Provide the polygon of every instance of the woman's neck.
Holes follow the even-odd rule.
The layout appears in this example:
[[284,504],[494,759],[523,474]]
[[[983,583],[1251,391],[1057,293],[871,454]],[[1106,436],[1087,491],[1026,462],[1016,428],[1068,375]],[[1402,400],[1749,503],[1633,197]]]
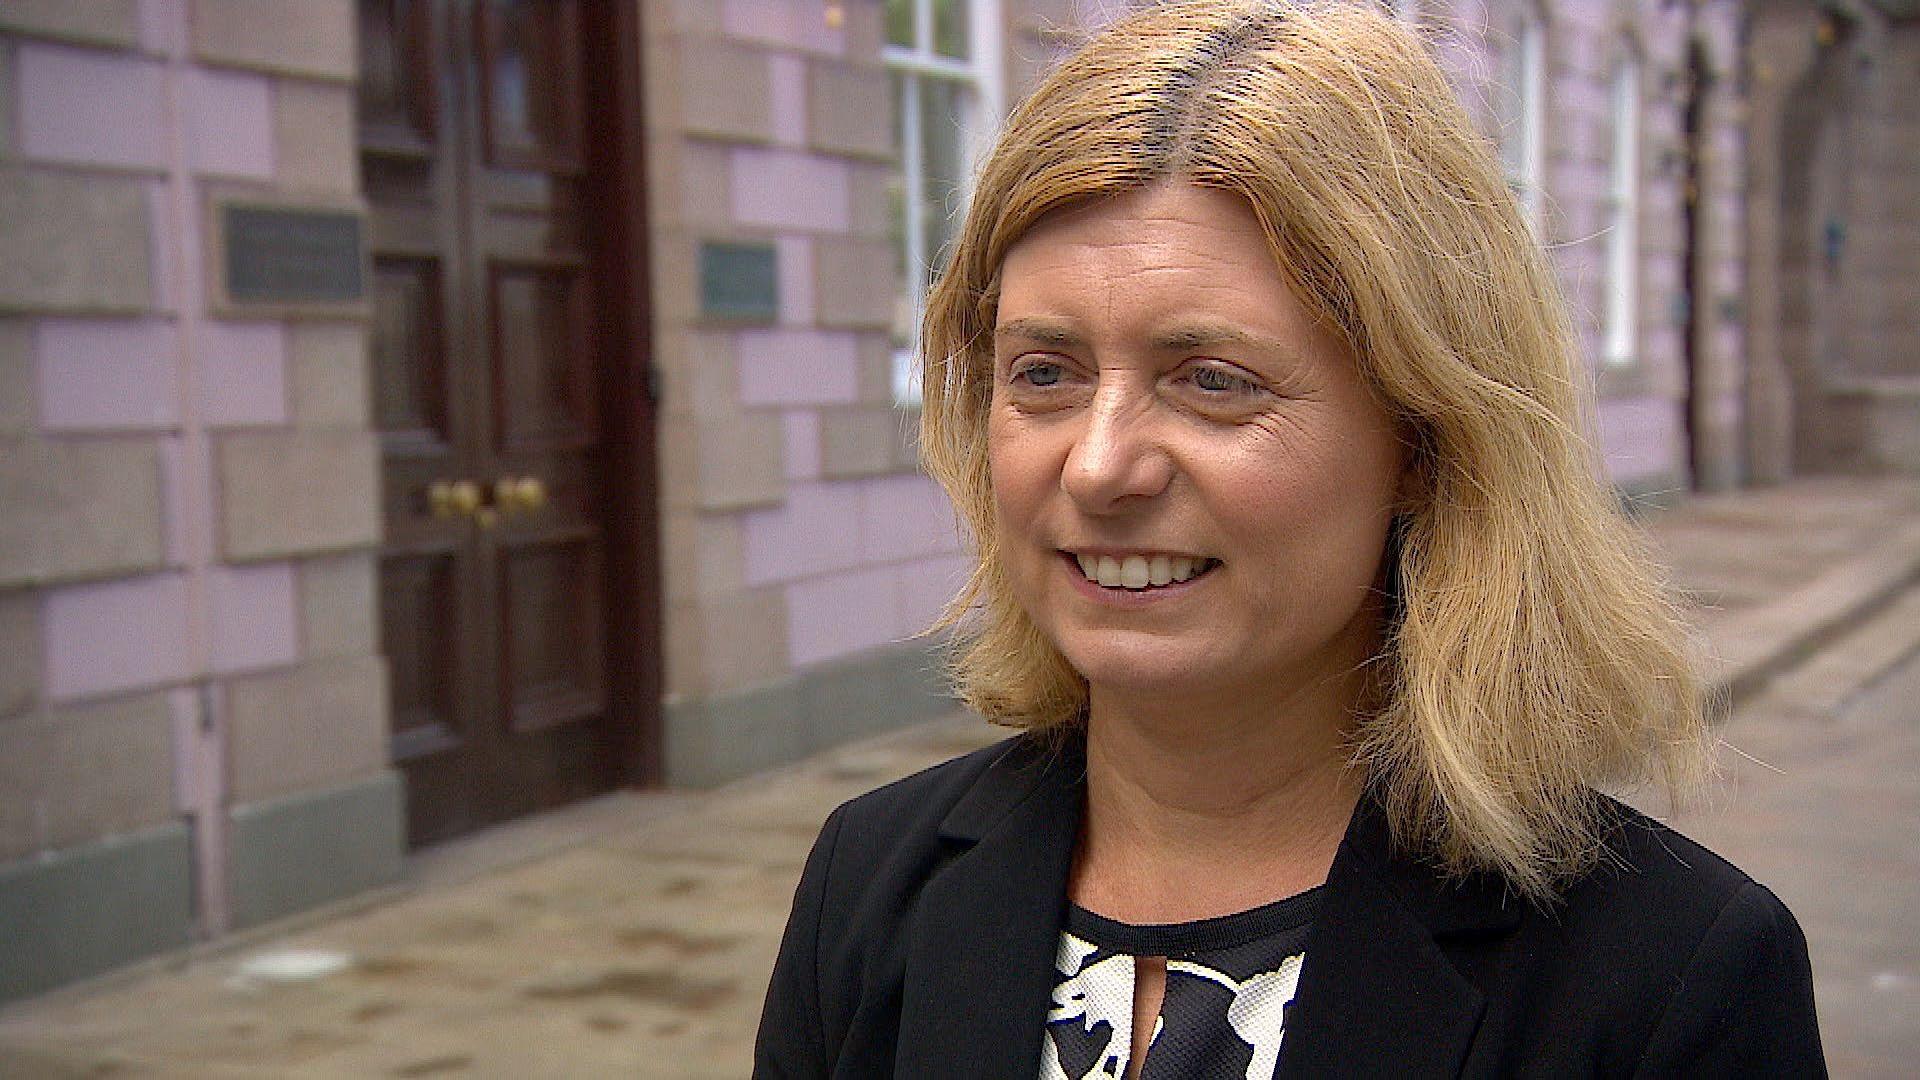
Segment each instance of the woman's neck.
[[1298,893],[1323,882],[1364,784],[1361,772],[1349,763],[1346,739],[1358,694],[1350,687],[1320,686],[1282,700],[1147,704],[1093,692],[1089,711],[1087,805],[1070,887],[1074,901],[1105,916],[1132,923],[1180,922],[1232,913]]

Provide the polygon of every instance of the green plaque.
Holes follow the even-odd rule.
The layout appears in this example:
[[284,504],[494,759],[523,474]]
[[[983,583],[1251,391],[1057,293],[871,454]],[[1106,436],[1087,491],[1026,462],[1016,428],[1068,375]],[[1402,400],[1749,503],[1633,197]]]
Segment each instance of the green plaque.
[[364,296],[361,216],[353,211],[300,207],[281,207],[228,203],[221,208],[224,239],[227,295],[236,304],[297,304],[356,303]]
[[772,321],[778,317],[778,286],[777,253],[772,243],[702,242],[700,254],[700,295],[702,314],[713,318],[742,321]]

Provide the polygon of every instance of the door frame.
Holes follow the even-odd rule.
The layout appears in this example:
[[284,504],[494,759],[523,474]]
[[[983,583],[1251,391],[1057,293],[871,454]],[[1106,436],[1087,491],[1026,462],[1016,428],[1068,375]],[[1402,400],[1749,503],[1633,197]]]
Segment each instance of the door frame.
[[599,289],[595,313],[605,321],[604,341],[615,343],[602,362],[601,415],[605,428],[605,453],[599,487],[606,501],[607,682],[609,719],[615,733],[619,785],[654,787],[663,782],[661,557],[656,489],[656,408],[652,356],[652,298],[649,265],[642,26],[639,0],[581,4],[586,102],[583,133],[586,173],[592,179],[592,218],[606,225],[590,257]]

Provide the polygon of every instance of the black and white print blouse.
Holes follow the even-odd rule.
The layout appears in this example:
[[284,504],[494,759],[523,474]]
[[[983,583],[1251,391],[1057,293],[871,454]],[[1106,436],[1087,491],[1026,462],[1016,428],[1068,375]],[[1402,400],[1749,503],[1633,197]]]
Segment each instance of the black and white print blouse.
[[1140,1074],[1143,1080],[1240,1077],[1269,1080],[1274,1071],[1304,957],[1304,944],[1322,889],[1318,888],[1271,904],[1227,916],[1179,924],[1135,925],[1115,922],[1073,905],[1061,936],[1039,1080],[1102,1080],[1124,1076],[1130,1064],[1136,957],[1166,957],[1166,989]]

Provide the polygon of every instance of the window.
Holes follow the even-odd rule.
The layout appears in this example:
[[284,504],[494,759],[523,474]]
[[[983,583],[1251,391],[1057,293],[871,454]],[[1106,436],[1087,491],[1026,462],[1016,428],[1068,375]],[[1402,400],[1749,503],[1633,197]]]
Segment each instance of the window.
[[1635,356],[1638,276],[1638,196],[1640,97],[1638,60],[1629,52],[1615,65],[1611,89],[1612,137],[1610,179],[1607,201],[1609,218],[1606,245],[1607,284],[1603,357],[1609,365],[1629,364]]
[[1546,29],[1539,12],[1530,3],[1521,7],[1503,49],[1502,86],[1497,93],[1503,104],[1499,142],[1506,177],[1530,223],[1539,229],[1544,193],[1544,114],[1546,91]]
[[890,219],[896,255],[898,289],[893,324],[893,396],[896,404],[915,405],[921,399],[915,350],[926,291],[959,227],[970,188],[973,163],[983,154],[1002,113],[1000,0],[887,0],[884,61],[892,76],[900,170],[891,195]]

